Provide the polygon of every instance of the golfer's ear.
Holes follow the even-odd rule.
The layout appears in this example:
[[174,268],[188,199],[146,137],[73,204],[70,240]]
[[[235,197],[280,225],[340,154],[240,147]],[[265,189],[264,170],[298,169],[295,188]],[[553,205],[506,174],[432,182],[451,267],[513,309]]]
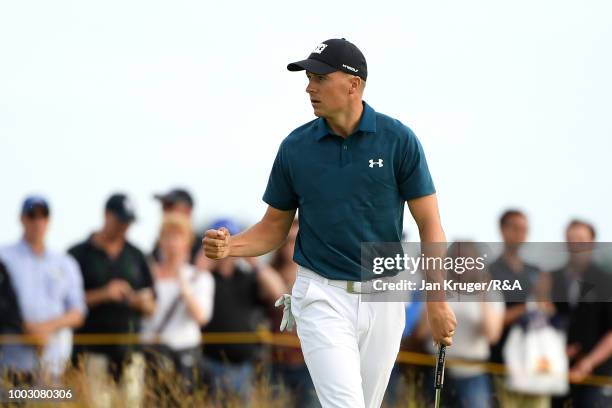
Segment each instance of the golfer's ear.
[[361,86],[362,80],[360,77],[356,76],[352,76],[348,79],[350,83],[349,94],[353,94],[358,93],[361,91]]

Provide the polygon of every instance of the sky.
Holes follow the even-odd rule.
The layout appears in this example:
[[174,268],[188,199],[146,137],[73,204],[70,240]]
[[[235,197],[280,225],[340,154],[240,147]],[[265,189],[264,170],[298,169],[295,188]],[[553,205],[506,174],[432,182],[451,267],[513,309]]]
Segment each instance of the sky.
[[[53,216],[47,243],[60,250],[81,240],[101,225],[104,200],[115,191],[128,192],[137,209],[139,220],[130,230],[130,239],[147,251],[151,248],[160,220],[160,210],[152,195],[178,185],[190,189],[196,198],[195,222],[202,226],[219,216],[233,216],[247,226],[257,221],[267,208],[261,199],[278,145],[293,129],[314,118],[305,89],[305,74],[287,72],[286,63],[305,58],[323,39],[344,37],[358,45],[368,60],[368,81],[364,99],[376,110],[399,119],[416,133],[424,147],[438,193],[443,224],[448,238],[498,242],[497,218],[506,207],[522,208],[530,218],[531,241],[560,241],[569,218],[580,217],[596,223],[601,241],[612,241],[610,175],[612,112],[612,4],[608,1],[456,1],[298,2],[106,1],[55,1],[0,2],[0,246],[20,237],[19,208],[26,194],[39,193],[49,198]],[[417,239],[416,227],[406,215],[406,226],[410,240]]]

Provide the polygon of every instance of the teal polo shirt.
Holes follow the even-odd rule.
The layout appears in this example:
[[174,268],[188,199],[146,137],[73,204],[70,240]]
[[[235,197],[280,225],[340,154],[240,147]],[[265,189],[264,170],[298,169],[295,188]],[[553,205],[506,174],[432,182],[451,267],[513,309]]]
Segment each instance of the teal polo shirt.
[[414,133],[398,120],[376,112],[366,102],[357,130],[345,139],[333,134],[324,119],[318,118],[297,128],[286,137],[281,144],[274,162],[263,199],[268,205],[279,210],[299,209],[299,229],[294,252],[294,262],[310,269],[327,278],[357,281],[375,276],[361,268],[361,242],[401,242],[405,201],[436,193],[422,147]]

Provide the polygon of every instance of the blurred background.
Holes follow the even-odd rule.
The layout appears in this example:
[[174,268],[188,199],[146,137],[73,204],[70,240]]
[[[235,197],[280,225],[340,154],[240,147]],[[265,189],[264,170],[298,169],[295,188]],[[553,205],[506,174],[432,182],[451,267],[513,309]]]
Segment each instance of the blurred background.
[[[201,227],[217,215],[236,214],[247,224],[258,220],[265,208],[261,198],[278,144],[290,131],[313,117],[305,91],[305,75],[286,71],[287,62],[306,57],[314,46],[327,38],[345,37],[359,46],[367,57],[370,75],[364,99],[377,110],[397,118],[413,129],[423,143],[439,195],[443,223],[449,238],[468,237],[488,242],[500,239],[492,222],[506,206],[519,206],[532,215],[531,241],[560,241],[567,216],[585,216],[597,224],[609,223],[610,191],[603,181],[611,148],[612,123],[608,119],[612,86],[611,27],[609,23],[612,7],[607,1],[518,1],[503,4],[476,0],[424,2],[310,2],[298,5],[281,1],[204,3],[193,1],[110,1],[102,3],[61,1],[4,2],[0,9],[0,148],[4,178],[0,214],[0,242],[13,239],[19,233],[18,208],[25,195],[37,191],[53,201],[55,214],[48,241],[56,248],[66,248],[96,226],[104,199],[115,190],[129,192],[140,214],[129,236],[143,247],[150,246],[160,217],[151,194],[179,185],[191,190],[196,198],[195,219]],[[600,239],[612,241],[612,232],[602,228]],[[417,230],[406,221],[411,238]]]

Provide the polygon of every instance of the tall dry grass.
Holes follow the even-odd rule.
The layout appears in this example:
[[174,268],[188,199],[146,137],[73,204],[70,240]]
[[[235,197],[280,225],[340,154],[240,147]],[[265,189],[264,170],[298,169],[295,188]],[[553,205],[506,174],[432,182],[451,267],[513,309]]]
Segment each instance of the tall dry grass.
[[149,366],[144,380],[139,386],[142,391],[140,403],[135,402],[133,398],[126,395],[125,387],[119,382],[114,381],[111,377],[95,379],[98,384],[92,388],[92,379],[87,377],[83,367],[69,367],[57,385],[37,383],[33,385],[28,381],[23,381],[4,375],[0,380],[0,392],[13,388],[35,388],[57,387],[71,390],[74,396],[73,401],[26,401],[10,403],[3,401],[0,406],[15,407],[31,407],[36,408],[61,406],[66,407],[134,408],[138,406],[143,407],[207,407],[240,408],[247,405],[254,408],[266,407],[273,408],[286,408],[293,405],[291,394],[281,386],[271,384],[262,375],[255,383],[248,401],[244,401],[238,396],[219,393],[213,397],[205,386],[195,386],[191,390],[184,386],[182,377],[172,370],[164,369],[159,369]]

